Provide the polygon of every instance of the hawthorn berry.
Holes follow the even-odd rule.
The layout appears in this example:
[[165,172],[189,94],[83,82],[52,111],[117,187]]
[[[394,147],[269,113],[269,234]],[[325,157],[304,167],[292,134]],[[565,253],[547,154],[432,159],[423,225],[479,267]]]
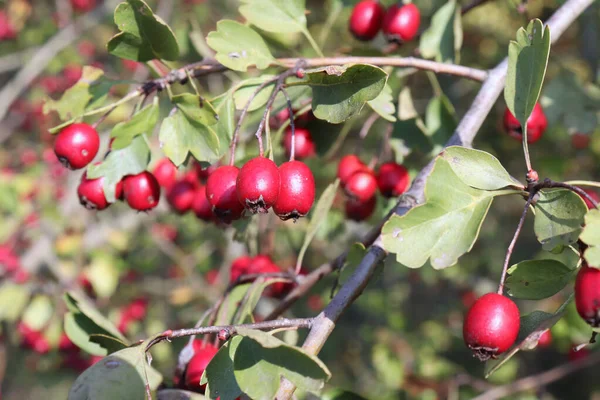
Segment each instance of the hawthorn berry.
[[577,275],[575,286],[575,300],[576,308],[580,316],[589,324],[593,327],[600,327],[600,269],[594,268],[589,266],[584,262]]
[[259,213],[266,213],[276,202],[279,194],[280,186],[280,179],[279,170],[273,161],[264,157],[257,157],[248,161],[241,169],[237,178],[236,187],[238,198],[240,203],[244,204],[246,209],[254,214]]
[[237,258],[232,262],[230,270],[230,283],[234,283],[239,277],[243,275],[248,274],[248,270],[250,265],[252,261],[252,257],[246,255]]
[[[538,141],[542,136],[548,125],[548,121],[540,104],[536,103],[530,116],[527,121],[527,140],[530,144]],[[522,139],[522,131],[521,124],[508,108],[506,108],[503,119],[504,128],[509,135],[515,139],[521,141]]]
[[[304,128],[295,128],[294,138],[295,137],[295,149],[294,155],[296,160],[302,160],[315,155],[315,145],[309,130]],[[292,137],[291,128],[288,128],[285,132],[283,141],[286,157],[290,158],[292,145]]]
[[214,220],[214,216],[211,205],[208,200],[206,194],[206,186],[202,185],[195,190],[194,194],[194,198],[192,204],[192,209],[197,218],[209,222]]
[[0,9],[0,41],[5,40],[13,39],[18,35],[15,29],[6,12]]
[[550,346],[552,342],[552,335],[550,330],[548,329],[539,337],[537,346],[541,348],[546,348]]
[[147,211],[153,209],[158,205],[160,198],[160,186],[157,180],[152,173],[145,171],[139,174],[126,176],[123,180],[123,195],[125,200],[131,208],[140,211]]
[[591,136],[589,134],[581,133],[574,133],[571,137],[572,146],[576,149],[578,150],[582,150],[588,148],[591,140]]
[[244,210],[244,205],[238,199],[236,188],[236,183],[240,169],[234,166],[221,166],[212,173],[207,180],[206,187],[206,195],[209,202],[216,217],[221,221],[225,223],[229,223],[234,220],[241,218]]
[[110,204],[106,199],[103,186],[104,181],[104,177],[93,179],[87,179],[87,172],[84,172],[81,178],[77,191],[80,203],[82,205],[89,210],[102,210],[107,208]]
[[168,189],[173,185],[174,185],[177,179],[177,167],[166,157],[159,160],[154,168],[152,172],[161,187]]
[[380,166],[377,176],[377,184],[382,195],[386,197],[397,197],[406,191],[410,182],[408,170],[403,166],[394,162],[387,162]]
[[[268,255],[260,254],[253,258],[252,258],[248,266],[247,273],[250,274],[266,274],[281,273],[282,269],[277,265],[273,261]],[[263,293],[265,296],[277,298],[281,296],[286,290],[286,282],[277,282],[272,284],[265,289]]]
[[194,185],[187,181],[183,180],[177,182],[168,190],[167,195],[167,200],[171,207],[179,214],[183,214],[190,210],[196,196],[196,189]]
[[290,161],[282,164],[279,168],[279,173],[281,182],[278,199],[273,207],[274,213],[283,220],[287,220],[291,218],[295,220],[306,215],[312,207],[315,197],[315,183],[313,175],[307,165],[300,161]]
[[375,209],[376,205],[376,199],[378,199],[374,196],[366,202],[360,202],[356,200],[351,199],[347,199],[345,203],[345,213],[347,218],[351,220],[359,222],[368,219],[373,213]]
[[352,199],[365,204],[370,199],[375,196],[377,189],[377,180],[371,171],[365,170],[360,170],[351,175],[344,188],[346,194]]
[[57,136],[54,145],[54,150],[57,157],[63,166],[73,170],[80,169],[86,166],[93,160],[97,153],[99,148],[100,142],[99,136],[96,130],[90,125],[83,123],[76,123],[68,126],[61,130]]
[[340,180],[341,185],[344,186],[352,175],[359,170],[368,170],[367,166],[355,155],[347,155],[342,157],[338,165],[337,176]]
[[[582,190],[598,203],[600,203],[600,196],[597,192],[587,189],[582,189]],[[585,202],[589,210],[590,209],[594,209],[594,204],[587,198],[583,196],[581,196]]]
[[420,24],[420,12],[418,8],[414,3],[404,5],[396,4],[389,7],[383,19],[382,26],[383,32],[389,42],[402,43],[410,41],[416,37]]
[[75,11],[82,12],[86,12],[92,10],[96,5],[96,0],[71,0],[71,5]]
[[[218,353],[218,348],[209,343],[200,341],[195,341],[194,344],[194,355],[188,363],[185,375],[185,383],[188,389],[198,392],[203,392],[206,385],[200,385],[200,381],[203,374],[211,360]],[[199,342],[199,344],[195,343]]]
[[465,343],[481,361],[485,361],[507,351],[514,343],[518,335],[520,324],[520,316],[519,311],[516,305],[513,301],[506,297],[496,293],[488,293],[477,300],[474,305],[470,308],[466,315],[463,327],[463,336]]
[[354,6],[349,22],[349,29],[356,39],[363,41],[373,40],[381,28],[385,13],[384,7],[380,4],[378,0],[363,0]]

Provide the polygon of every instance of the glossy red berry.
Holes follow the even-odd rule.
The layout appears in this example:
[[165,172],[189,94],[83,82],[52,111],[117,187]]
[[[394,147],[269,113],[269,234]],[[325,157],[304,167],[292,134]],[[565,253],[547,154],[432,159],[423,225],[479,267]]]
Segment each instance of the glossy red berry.
[[368,219],[373,213],[375,209],[376,205],[376,198],[375,196],[366,202],[361,202],[351,199],[347,199],[345,205],[345,213],[347,218],[351,220],[359,222]]
[[241,169],[237,178],[236,187],[239,201],[244,204],[246,209],[252,213],[266,213],[270,207],[274,205],[278,198],[280,187],[280,181],[279,170],[273,161],[264,157],[257,157],[248,161]]
[[206,189],[206,195],[209,202],[216,217],[222,222],[229,223],[234,220],[241,218],[244,208],[243,204],[239,202],[236,187],[236,183],[239,172],[238,168],[234,166],[221,166],[212,173],[207,180]]
[[485,361],[507,351],[515,343],[520,327],[520,316],[519,311],[516,305],[513,301],[506,297],[496,293],[488,293],[477,300],[474,305],[470,308],[466,315],[463,327],[463,337],[466,344],[481,361]]
[[[315,145],[309,130],[302,128],[295,128],[295,159],[302,160],[311,157],[315,155]],[[284,134],[284,146],[286,157],[290,158],[292,145],[292,137],[291,128],[288,128]]]
[[575,286],[575,298],[576,308],[580,316],[589,324],[593,327],[600,327],[600,269],[590,267],[584,262],[577,275]]
[[[527,139],[528,143],[535,143],[541,138],[548,125],[548,121],[540,104],[536,103],[530,116],[527,121]],[[509,135],[517,140],[522,141],[522,129],[520,123],[507,107],[506,108],[503,119],[504,128]]]
[[155,177],[161,186],[167,189],[174,185],[177,180],[177,168],[169,159],[165,157],[158,161],[152,172]]
[[87,179],[87,171],[82,176],[77,191],[80,203],[88,210],[102,210],[108,207],[110,204],[106,199],[103,186],[104,178],[92,179]]
[[211,344],[206,342],[201,345],[194,344],[195,355],[190,360],[188,364],[185,376],[185,383],[188,389],[198,392],[204,391],[205,385],[200,386],[200,381],[203,374],[211,360],[218,353],[218,349]]
[[252,261],[252,257],[248,256],[241,256],[234,260],[232,263],[230,271],[230,283],[234,283],[239,277],[243,275],[248,274],[248,270],[250,265]]
[[352,11],[349,22],[349,29],[356,39],[364,41],[373,40],[381,28],[385,13],[384,7],[376,0],[364,0],[356,4]]
[[352,175],[348,180],[344,188],[346,194],[352,199],[362,203],[368,202],[371,198],[375,196],[377,189],[377,180],[371,171],[359,170]]
[[368,170],[367,166],[355,155],[347,155],[342,157],[338,165],[337,176],[340,180],[341,185],[345,186],[349,178],[356,172],[361,169]]
[[411,41],[417,35],[420,24],[420,12],[416,5],[411,3],[404,5],[396,4],[389,7],[384,17],[382,25],[383,32],[388,41],[400,43]]
[[131,208],[140,211],[147,211],[153,209],[158,205],[160,198],[160,186],[154,175],[147,171],[145,171],[139,174],[127,176],[123,180],[123,194],[126,201]]
[[377,184],[382,195],[386,197],[397,197],[404,193],[408,187],[410,180],[408,170],[403,166],[394,162],[387,162],[380,166],[377,176]]
[[[587,189],[583,189],[583,191],[587,194],[594,200],[598,203],[600,203],[600,196],[597,192]],[[585,202],[589,210],[590,209],[594,209],[594,205],[588,198],[581,196]]]
[[[274,263],[272,259],[267,255],[263,254],[260,254],[253,258],[249,264],[247,272],[249,274],[268,274],[281,273],[282,271],[280,267]],[[277,282],[270,285],[263,293],[266,297],[280,297],[286,290],[286,282]]]
[[92,10],[96,5],[96,0],[71,0],[71,4],[74,10],[80,12],[86,12]]
[[208,200],[206,194],[206,186],[202,185],[198,188],[197,188],[194,194],[194,198],[192,204],[192,209],[197,218],[208,222],[214,220],[214,216],[211,205]]
[[90,125],[83,123],[76,123],[66,127],[59,132],[54,143],[54,150],[57,157],[64,167],[74,170],[83,168],[88,165],[94,158],[98,151],[100,143],[99,137],[97,131]]
[[295,220],[306,215],[312,207],[315,197],[315,183],[313,175],[310,169],[302,161],[290,161],[282,164],[279,168],[279,172],[281,183],[278,199],[273,207],[274,213],[283,220],[287,220],[291,218]]
[[552,335],[550,330],[548,329],[539,337],[537,346],[541,348],[546,348],[550,346],[552,342]]
[[168,190],[167,195],[167,200],[173,210],[180,214],[184,214],[191,209],[196,195],[196,187],[192,184],[184,180],[182,180],[177,182]]

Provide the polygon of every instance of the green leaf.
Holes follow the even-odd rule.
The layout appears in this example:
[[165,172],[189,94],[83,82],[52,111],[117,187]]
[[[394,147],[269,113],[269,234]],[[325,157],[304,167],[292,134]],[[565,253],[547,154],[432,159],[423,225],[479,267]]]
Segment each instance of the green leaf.
[[196,94],[184,93],[185,94],[176,95],[171,98],[171,102],[180,110],[185,114],[187,118],[202,124],[211,126],[216,124],[218,121],[218,117],[217,112],[211,104],[211,103]]
[[213,105],[218,115],[218,122],[212,126],[213,129],[219,139],[219,146],[220,144],[218,154],[224,155],[229,149],[235,127],[235,105],[232,96],[229,95],[213,101]]
[[444,95],[433,97],[428,104],[425,117],[426,133],[431,139],[432,143],[441,147],[451,137],[455,130],[457,123],[455,116],[455,111],[453,106],[449,99]]
[[120,32],[111,38],[107,45],[109,53],[122,58],[141,62],[159,59],[175,61],[179,58],[179,47],[175,35],[168,25],[159,17],[153,13],[150,7],[143,0],[127,0],[127,2],[121,3],[116,7],[114,14],[114,20]]
[[515,298],[533,300],[540,300],[554,295],[564,288],[570,281],[576,271],[571,269],[559,261],[553,260],[528,260],[515,264],[509,268],[506,282],[506,286],[510,295]]
[[285,377],[301,390],[315,393],[323,388],[325,381],[329,379],[331,375],[328,369],[317,357],[308,354],[298,347],[288,345],[284,342],[264,332],[242,328],[237,331],[243,338],[238,345],[234,358],[234,372],[236,380],[241,390],[253,399],[262,400],[273,399],[279,387],[281,376]]
[[207,382],[206,396],[211,399],[216,399],[220,397],[221,400],[234,400],[243,393],[238,384],[234,372],[234,358],[238,347],[243,338],[242,336],[235,336],[228,342],[223,345],[207,366],[204,377]]
[[333,389],[324,394],[322,398],[324,400],[366,400],[365,398],[355,393],[344,390],[338,389]]
[[423,32],[419,46],[421,53],[424,58],[434,58],[439,62],[458,63],[463,39],[463,34],[460,7],[455,0],[447,2],[434,14],[428,29]]
[[118,123],[111,131],[111,138],[115,138],[111,147],[114,150],[122,149],[130,145],[133,139],[138,135],[151,133],[158,120],[159,112],[158,101],[158,97],[155,97],[153,103],[147,106],[138,112],[130,119],[126,121]]
[[476,189],[489,190],[495,190],[510,186],[523,186],[514,180],[504,168],[497,158],[487,152],[458,146],[452,146],[445,149],[441,157],[447,161],[455,174],[460,178],[462,182]]
[[215,323],[215,325],[221,326],[224,325],[230,325],[234,323],[234,318],[241,303],[252,286],[251,282],[247,284],[237,285],[234,289],[230,291],[223,303],[223,304],[219,309]]
[[190,391],[175,389],[165,389],[157,391],[157,400],[205,400],[209,398],[205,396],[197,393],[195,393]]
[[250,23],[267,32],[282,33],[306,32],[305,0],[241,0],[240,12]]
[[527,315],[521,316],[519,334],[515,346],[497,359],[486,362],[485,371],[485,377],[488,378],[516,354],[519,350],[528,350],[536,346],[540,338],[544,332],[556,324],[562,317],[565,312],[566,308],[573,300],[573,293],[569,297],[553,314],[540,311],[535,311]]
[[340,123],[360,112],[366,102],[373,100],[381,93],[387,80],[387,74],[381,69],[371,65],[358,64],[349,66],[333,66],[320,68],[307,71],[305,80],[299,83],[309,85],[313,91],[312,109],[315,116],[331,123]]
[[576,242],[582,230],[585,216],[587,212],[587,208],[583,200],[577,194],[566,189],[557,189],[555,190],[543,191],[539,193],[539,198],[535,204],[535,212],[534,231],[537,238],[545,250],[552,250],[559,246],[567,246]]
[[86,276],[89,280],[96,294],[101,298],[108,298],[114,294],[119,283],[120,272],[115,258],[108,253],[104,253],[95,256],[86,271]]
[[89,368],[78,377],[69,391],[68,400],[98,400],[121,399],[146,399],[146,380],[151,390],[156,390],[162,381],[162,377],[157,371],[147,364],[143,346],[137,346],[121,350],[106,357]]
[[454,265],[460,256],[471,249],[479,233],[480,228],[496,193],[471,188],[462,182],[445,159],[440,157],[436,161],[433,170],[427,180],[425,191],[426,203],[412,209],[403,216],[394,215],[384,226],[382,232],[384,249],[395,254],[398,262],[410,268],[419,268],[429,259],[434,268],[439,269]]
[[306,251],[312,240],[315,236],[319,229],[325,221],[334,201],[337,189],[339,186],[339,179],[337,179],[327,187],[319,199],[310,216],[310,221],[307,228],[303,244],[299,252],[296,267],[301,266]]
[[526,31],[521,27],[517,33],[517,41],[511,41],[509,46],[508,67],[504,95],[507,106],[524,128],[526,123],[539,97],[545,75],[550,49],[550,32],[548,26],[544,27],[542,22],[538,19],[534,19],[529,24]]
[[145,171],[150,160],[150,150],[144,136],[136,136],[132,141],[130,145],[124,148],[111,151],[101,163],[88,166],[87,173],[88,178],[93,179],[104,177],[103,186],[105,196],[108,202],[112,202],[116,201],[115,195],[116,185],[121,181],[124,176],[137,174]]
[[[262,83],[273,79],[274,75],[263,75],[256,78],[250,78],[237,85],[238,89],[234,92],[233,97],[235,101],[235,106],[237,110],[243,110],[250,98]],[[273,89],[270,85],[260,90],[252,101],[248,110],[253,111],[265,106]]]
[[48,296],[42,295],[36,295],[31,300],[22,316],[21,320],[34,330],[39,331],[44,329],[52,318],[55,312],[53,303]]
[[389,85],[386,84],[380,94],[374,99],[367,102],[370,107],[378,114],[383,118],[391,122],[395,122],[396,120],[395,114],[396,110],[393,100],[392,94],[392,90]]
[[22,285],[15,284],[8,281],[5,281],[0,287],[0,321],[7,321],[12,322],[17,320],[21,315],[28,303],[30,298],[30,294],[28,288]]
[[584,253],[584,257],[590,266],[600,267],[600,211],[595,209],[588,212],[585,218],[585,227],[581,236],[581,240],[589,246]]
[[284,279],[269,278],[271,279],[263,279],[259,278],[251,285],[245,297],[245,301],[242,306],[236,311],[237,315],[236,324],[241,324],[254,322],[253,313],[263,293],[267,287],[273,284],[281,282],[289,282]]
[[217,31],[210,32],[207,37],[207,43],[216,53],[215,57],[220,63],[233,70],[246,72],[249,66],[255,66],[259,69],[265,69],[275,61],[267,45],[261,36],[251,28],[235,21],[229,20],[222,20],[217,23]]

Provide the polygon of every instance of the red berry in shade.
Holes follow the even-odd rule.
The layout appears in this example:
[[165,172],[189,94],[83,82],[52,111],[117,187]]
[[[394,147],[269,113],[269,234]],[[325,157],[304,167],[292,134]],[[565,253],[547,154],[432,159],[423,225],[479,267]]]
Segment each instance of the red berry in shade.
[[143,65],[142,64],[136,61],[124,59],[121,60],[123,66],[127,71],[131,72],[135,72],[139,66]]
[[408,187],[410,180],[408,170],[403,166],[394,162],[387,162],[380,166],[377,176],[377,184],[382,195],[386,197],[396,197],[404,193]]
[[[302,128],[295,128],[295,159],[300,160],[310,157],[315,155],[315,145],[313,141],[309,130]],[[290,157],[291,153],[292,143],[292,137],[291,128],[288,128],[285,132],[283,142],[285,150],[286,157]]]
[[593,327],[600,327],[600,269],[590,267],[584,262],[577,275],[575,286],[575,300],[576,308],[580,316],[589,324]]
[[115,198],[118,200],[124,200],[123,187],[123,179],[117,183],[115,189]]
[[312,207],[315,197],[315,183],[313,175],[310,169],[302,161],[290,161],[282,164],[279,168],[279,173],[281,182],[278,199],[273,207],[274,213],[283,220],[293,219],[295,220],[306,215]]
[[576,149],[578,150],[582,150],[588,148],[591,140],[591,138],[589,134],[579,133],[574,133],[571,137],[572,146]]
[[217,279],[219,275],[219,270],[216,269],[208,271],[205,275],[205,279],[209,284],[214,285],[217,281]]
[[356,39],[364,41],[368,41],[374,39],[382,26],[385,13],[384,7],[376,0],[363,0],[354,6],[349,22],[349,29]]
[[202,168],[200,164],[196,164],[195,167],[199,181],[205,182],[212,173],[213,172],[218,168],[216,165],[210,165],[204,168]]
[[176,182],[177,178],[177,167],[166,157],[159,160],[155,166],[152,172],[155,177],[160,185],[161,186],[167,189],[171,187]]
[[[248,266],[247,273],[250,274],[264,274],[281,273],[282,271],[280,267],[276,265],[268,255],[261,254],[263,255],[258,255],[252,259]],[[268,297],[280,297],[286,290],[286,282],[277,282],[266,288],[263,294]]]
[[194,191],[194,198],[192,204],[192,209],[197,218],[209,222],[214,220],[214,216],[211,205],[208,200],[206,194],[206,186],[203,185]]
[[550,346],[552,342],[552,335],[550,330],[548,329],[539,337],[538,342],[538,347],[542,348],[546,348]]
[[346,194],[352,199],[362,203],[368,202],[371,198],[375,196],[377,189],[377,180],[371,171],[364,170],[355,172],[348,180],[344,188]]
[[233,283],[242,275],[248,274],[249,267],[253,259],[249,256],[241,256],[234,260],[232,263],[230,271],[230,283]]
[[342,186],[345,186],[349,178],[356,172],[363,169],[366,170],[368,169],[366,165],[355,155],[347,155],[342,157],[338,165],[337,176],[340,180]]
[[75,64],[71,64],[64,67],[63,72],[62,72],[65,79],[65,87],[69,87],[73,86],[76,82],[78,82],[82,75],[82,66]]
[[371,199],[366,202],[361,202],[351,199],[347,199],[345,205],[345,213],[347,218],[351,220],[359,222],[368,219],[373,213],[375,209],[376,205],[376,197],[372,197]]
[[516,305],[513,301],[506,297],[496,293],[488,293],[477,300],[474,305],[470,308],[466,315],[463,327],[463,337],[466,344],[481,361],[485,361],[507,351],[514,343],[518,335],[520,324],[520,314]]
[[236,183],[240,170],[234,166],[221,166],[212,173],[207,180],[206,187],[206,195],[209,202],[216,217],[222,222],[229,223],[234,220],[241,218],[244,210],[244,205],[238,199],[236,188]]
[[79,349],[69,338],[65,332],[63,332],[60,337],[59,341],[58,348],[61,352],[77,352]]
[[76,123],[66,127],[59,132],[54,143],[54,149],[55,153],[62,165],[70,169],[80,169],[88,165],[94,158],[98,151],[100,143],[99,137],[97,131],[90,125],[83,123]]
[[14,273],[22,268],[20,262],[20,260],[16,253],[7,245],[0,245],[0,268],[6,273],[10,274]]
[[567,356],[570,362],[574,362],[585,359],[587,357],[588,357],[590,352],[588,348],[584,347],[577,350],[577,346],[572,346],[569,350]]
[[123,180],[123,194],[126,201],[131,208],[140,211],[147,211],[152,209],[158,205],[160,198],[160,186],[154,175],[147,171],[145,171],[139,174],[126,176]]
[[[586,193],[594,200],[598,203],[600,203],[600,196],[597,192],[587,189],[581,189]],[[589,210],[590,209],[594,209],[594,204],[587,198],[583,196],[581,196],[585,202]]]
[[180,214],[183,214],[190,210],[196,196],[196,189],[194,185],[184,180],[176,182],[168,191],[167,194],[167,200],[173,210]]
[[89,210],[102,210],[107,208],[110,204],[106,199],[103,186],[104,178],[90,179],[87,178],[87,171],[82,175],[80,183],[77,189],[77,193],[79,198],[80,204]]
[[404,5],[396,4],[389,7],[384,17],[382,24],[383,32],[388,41],[400,43],[411,41],[417,34],[420,24],[420,12],[416,5],[411,3]]
[[237,178],[236,188],[240,203],[244,204],[246,209],[254,214],[259,213],[266,213],[270,207],[274,205],[278,198],[280,187],[280,179],[279,170],[273,161],[264,157],[257,157],[248,161],[241,169]]
[[92,10],[96,5],[96,0],[71,0],[71,4],[74,10],[80,12],[86,12]]
[[[536,103],[530,116],[527,121],[527,133],[528,137],[527,139],[528,143],[535,143],[541,138],[548,124],[548,121],[540,104]],[[507,107],[506,108],[503,119],[504,128],[510,136],[520,141],[522,140],[522,129],[520,123]]]
[[210,344],[205,342],[198,346],[194,341],[194,349],[195,353],[188,363],[185,375],[185,383],[188,389],[198,392],[203,392],[205,388],[205,385],[200,386],[200,380],[207,366],[218,351],[219,349]]

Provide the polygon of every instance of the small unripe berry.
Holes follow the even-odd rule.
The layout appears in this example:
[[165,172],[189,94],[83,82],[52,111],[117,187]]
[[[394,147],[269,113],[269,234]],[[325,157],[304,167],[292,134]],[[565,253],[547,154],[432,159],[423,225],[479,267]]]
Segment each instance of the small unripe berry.
[[287,220],[291,218],[295,220],[306,215],[312,207],[315,197],[315,183],[313,175],[310,169],[302,161],[290,161],[282,164],[279,168],[281,183],[279,194],[277,201],[273,207],[274,213],[283,220]]
[[383,196],[388,197],[395,197],[399,196],[406,191],[410,182],[408,170],[403,166],[394,162],[388,162],[381,165],[377,175],[377,182],[379,189]]
[[194,198],[192,204],[192,209],[197,218],[209,222],[214,220],[214,214],[212,210],[212,207],[207,198],[206,193],[206,186],[202,185],[198,188],[197,188],[194,194]]
[[355,155],[347,155],[342,157],[338,165],[337,176],[340,180],[342,187],[346,184],[349,178],[357,171],[362,169],[367,170],[367,166]]
[[194,185],[184,180],[176,182],[168,191],[167,194],[167,200],[173,210],[180,214],[183,214],[190,210],[195,197],[196,190]]
[[516,305],[513,301],[506,297],[496,293],[488,293],[477,300],[474,305],[470,308],[466,315],[463,327],[463,336],[465,343],[481,361],[485,361],[507,351],[515,342],[519,332],[520,324],[520,316],[519,311]]
[[252,213],[266,213],[270,207],[274,205],[278,198],[280,187],[280,180],[279,171],[275,163],[270,159],[263,157],[257,157],[248,161],[241,169],[238,176],[236,185],[239,202],[244,204],[246,209]]
[[244,210],[244,206],[238,199],[236,188],[236,183],[239,172],[238,168],[234,166],[222,166],[218,168],[208,177],[206,187],[206,195],[209,202],[216,217],[221,221],[225,223],[230,223],[234,220],[241,218]]
[[416,5],[409,3],[411,4],[402,5],[396,4],[389,7],[384,17],[382,25],[383,32],[388,41],[400,43],[411,41],[417,35],[420,24],[420,12]]
[[176,182],[177,178],[177,168],[169,159],[165,157],[158,161],[152,172],[161,187],[168,189]]
[[374,196],[366,202],[361,202],[351,199],[347,199],[345,203],[345,213],[347,218],[355,221],[360,222],[365,220],[369,218],[373,213],[375,209],[376,205],[376,201],[377,197]]
[[87,178],[87,171],[82,176],[77,191],[80,203],[88,210],[102,210],[108,207],[110,204],[106,199],[103,186],[104,178],[90,179]]
[[54,149],[56,155],[64,167],[74,170],[83,168],[89,164],[94,158],[98,151],[100,143],[99,137],[97,131],[90,125],[83,123],[76,123],[66,127],[59,132],[55,140]]
[[385,12],[384,7],[376,0],[364,0],[356,4],[352,11],[349,22],[349,29],[356,39],[364,41],[373,40],[381,28]]
[[123,192],[125,200],[131,208],[140,211],[147,211],[154,208],[158,205],[160,198],[160,186],[154,175],[147,171],[145,171],[139,174],[127,176],[123,180]]
[[[295,128],[295,159],[302,160],[315,155],[315,145],[313,141],[311,136],[310,131],[304,128]],[[284,134],[284,145],[286,157],[290,157],[291,153],[292,143],[292,139],[291,128],[288,128]]]
[[[530,116],[527,121],[527,140],[530,144],[538,141],[542,136],[548,125],[548,121],[540,104],[536,103]],[[510,136],[520,141],[522,140],[522,129],[520,123],[507,107],[506,108],[503,119],[504,128]]]
[[349,178],[344,188],[345,192],[350,198],[359,202],[365,203],[375,196],[377,189],[377,182],[375,177],[371,171],[357,171]]
[[590,267],[584,262],[577,275],[575,286],[575,300],[576,308],[580,316],[589,324],[593,327],[600,327],[600,269]]
[[210,362],[219,350],[210,343],[198,341],[201,344],[194,343],[194,355],[190,360],[187,366],[185,377],[185,383],[188,389],[198,392],[203,392],[205,388],[205,385],[200,386],[200,380],[206,368]]

